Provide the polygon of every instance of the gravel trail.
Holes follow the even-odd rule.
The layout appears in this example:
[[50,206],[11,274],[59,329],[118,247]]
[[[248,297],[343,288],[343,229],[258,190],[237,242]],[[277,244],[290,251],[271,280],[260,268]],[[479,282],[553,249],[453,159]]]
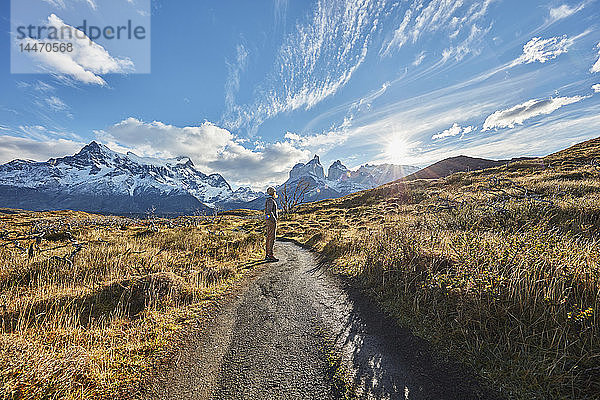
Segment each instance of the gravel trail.
[[[188,338],[172,368],[155,382],[148,395],[161,400],[188,399],[342,399],[345,392],[349,387],[358,399],[496,399],[497,395],[485,391],[457,365],[438,361],[432,356],[427,344],[396,325],[364,297],[320,268],[313,254],[291,243],[278,242],[275,249],[280,262],[271,264],[229,302],[199,331]],[[345,384],[337,377],[344,375]]]

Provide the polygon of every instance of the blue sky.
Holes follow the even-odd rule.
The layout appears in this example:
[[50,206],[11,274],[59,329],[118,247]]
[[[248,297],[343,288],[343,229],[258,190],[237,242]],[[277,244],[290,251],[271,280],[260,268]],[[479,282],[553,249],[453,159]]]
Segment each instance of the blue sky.
[[[324,166],[339,158],[349,167],[388,162],[423,166],[449,156],[461,154],[499,159],[527,155],[544,155],[600,134],[600,0],[562,1],[482,0],[387,1],[383,0],[311,1],[153,1],[151,8],[151,73],[139,74],[148,66],[133,49],[114,46],[99,40],[92,58],[62,59],[49,66],[41,59],[34,60],[49,74],[11,74],[10,62],[11,30],[9,1],[2,0],[0,11],[0,162],[21,158],[41,160],[76,152],[83,144],[95,139],[118,151],[132,150],[139,155],[169,157],[188,154],[203,173],[220,172],[233,186],[248,185],[261,189],[268,184],[281,183],[292,166],[319,153]],[[118,20],[124,9],[142,0],[28,0],[43,3],[39,17],[74,26],[84,17],[109,22]]]

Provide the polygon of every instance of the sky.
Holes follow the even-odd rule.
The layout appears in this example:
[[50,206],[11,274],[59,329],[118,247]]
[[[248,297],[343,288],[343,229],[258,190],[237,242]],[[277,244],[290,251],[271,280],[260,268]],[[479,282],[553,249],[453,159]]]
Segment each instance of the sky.
[[[351,169],[370,162],[425,166],[446,157],[461,155],[499,159],[523,156],[541,156],[600,135],[600,0],[567,1],[473,0],[389,1],[385,0],[307,1],[273,0],[241,1],[91,0],[12,0],[33,4],[21,10],[9,1],[0,0],[0,163],[19,158],[41,161],[74,153],[93,139],[121,152],[132,151],[141,156],[168,157],[189,156],[202,173],[220,173],[233,187],[248,186],[262,190],[268,185],[282,183],[293,165],[319,155],[325,168],[338,159]],[[82,20],[119,25],[128,14],[146,27],[144,41],[74,40],[75,53],[15,55],[18,41],[14,30],[20,16],[53,26],[78,26]]]

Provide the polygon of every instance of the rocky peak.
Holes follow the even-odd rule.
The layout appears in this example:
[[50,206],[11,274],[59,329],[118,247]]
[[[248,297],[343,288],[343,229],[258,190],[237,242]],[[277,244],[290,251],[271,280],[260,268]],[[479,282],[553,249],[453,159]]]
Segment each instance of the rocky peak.
[[315,154],[314,158],[305,164],[303,163],[299,163],[294,166],[290,172],[290,179],[297,179],[303,177],[311,177],[323,180],[325,177],[324,170],[320,162],[319,156]]
[[336,181],[338,180],[343,176],[347,176],[349,171],[347,167],[342,164],[340,160],[336,160],[329,168],[328,173],[328,179],[332,181]]

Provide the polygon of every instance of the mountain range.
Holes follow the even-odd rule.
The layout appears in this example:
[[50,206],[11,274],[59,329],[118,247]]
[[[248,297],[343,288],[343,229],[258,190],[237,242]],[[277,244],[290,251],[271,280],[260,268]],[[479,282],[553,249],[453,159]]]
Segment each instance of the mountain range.
[[[113,214],[142,214],[151,208],[161,215],[174,215],[208,213],[215,209],[226,210],[241,208],[261,209],[264,205],[265,194],[245,187],[234,190],[220,174],[207,175],[198,170],[187,156],[170,159],[140,157],[131,152],[124,154],[114,151],[103,145],[93,141],[74,155],[41,162],[22,160],[15,160],[0,166],[0,207],[40,210],[68,209]],[[296,164],[292,169],[286,182],[275,188],[280,192],[286,188],[292,189],[301,182],[308,185],[305,202],[338,197],[358,191],[372,188],[408,175],[417,171],[417,167],[386,164],[362,166],[356,170],[349,170],[339,161],[334,162],[325,174],[318,155],[308,162]]]

